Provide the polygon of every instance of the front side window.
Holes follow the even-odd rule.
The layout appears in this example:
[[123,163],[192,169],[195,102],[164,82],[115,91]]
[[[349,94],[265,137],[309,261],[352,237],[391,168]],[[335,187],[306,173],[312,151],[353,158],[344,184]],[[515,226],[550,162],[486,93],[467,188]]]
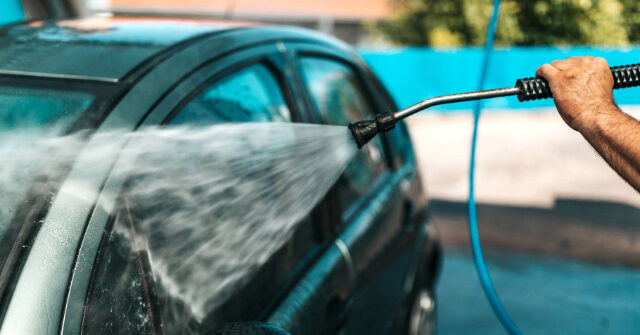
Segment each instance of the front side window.
[[[365,97],[364,91],[361,87],[353,70],[345,64],[328,59],[316,57],[304,57],[300,60],[306,85],[316,108],[324,123],[335,125],[347,125],[351,122],[371,118],[375,113]],[[362,149],[358,151],[339,180],[336,190],[340,203],[346,210],[367,192],[387,167],[381,138],[379,135]]]
[[[131,178],[119,201],[120,205],[105,233],[91,280],[83,324],[83,333],[201,333],[233,321],[257,320],[276,292],[290,277],[305,254],[314,247],[312,225],[306,217],[295,229],[282,246],[276,239],[280,232],[273,231],[260,241],[250,239],[250,231],[274,229],[278,222],[249,220],[243,212],[235,212],[232,206],[224,206],[226,199],[234,199],[233,170],[241,174],[238,164],[251,164],[246,161],[238,162],[220,157],[216,163],[203,158],[198,148],[184,147],[174,156],[180,158],[180,170],[159,172]],[[267,67],[257,64],[229,75],[207,87],[175,115],[168,126],[204,126],[227,123],[290,121],[290,114],[282,91],[275,77]],[[241,243],[245,248],[259,247],[249,258],[236,250],[233,243]],[[190,186],[178,189],[157,182],[168,177],[175,178],[171,182]],[[225,144],[218,138],[214,145]]]

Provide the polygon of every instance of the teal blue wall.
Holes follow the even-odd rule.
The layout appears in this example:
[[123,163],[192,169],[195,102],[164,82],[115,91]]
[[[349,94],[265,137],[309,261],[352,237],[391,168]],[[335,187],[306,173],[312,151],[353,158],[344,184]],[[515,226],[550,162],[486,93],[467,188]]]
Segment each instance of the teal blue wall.
[[0,0],[0,25],[4,25],[15,22],[23,20],[25,16],[23,10],[22,5],[20,0]]
[[[400,107],[405,107],[429,97],[475,90],[477,86],[482,52],[481,48],[461,48],[439,49],[411,47],[379,50],[373,49],[358,49],[359,52],[389,89]],[[640,63],[640,47],[616,48],[570,47],[566,48],[544,47],[514,47],[496,49],[493,54],[485,87],[488,89],[514,86],[516,79],[535,75],[536,68],[545,63],[571,56],[586,55],[601,56],[607,59],[611,66]],[[527,108],[552,106],[552,100],[519,103],[515,97],[486,100],[484,107],[489,108]],[[614,91],[615,97],[619,104],[640,104],[640,88],[628,88]],[[472,109],[471,103],[459,103],[435,107],[429,110],[444,111]]]

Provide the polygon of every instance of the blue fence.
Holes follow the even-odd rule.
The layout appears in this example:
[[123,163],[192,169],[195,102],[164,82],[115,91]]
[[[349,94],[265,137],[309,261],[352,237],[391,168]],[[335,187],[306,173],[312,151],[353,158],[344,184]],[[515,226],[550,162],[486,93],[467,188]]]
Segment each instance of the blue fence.
[[[365,59],[391,92],[400,107],[406,107],[423,99],[434,96],[476,90],[482,56],[482,48],[429,48],[409,47],[379,50],[373,49],[358,49],[359,53]],[[585,55],[600,56],[606,58],[611,66],[640,63],[640,47],[618,48],[572,47],[563,48],[553,47],[512,47],[510,48],[497,48],[493,54],[485,86],[487,89],[514,86],[516,79],[533,76],[538,66],[555,60],[573,56]],[[519,103],[515,97],[486,100],[484,107],[489,108],[518,108],[523,109],[553,106],[552,100],[547,100]],[[615,91],[616,101],[620,104],[640,104],[640,88],[630,88]],[[437,111],[471,110],[472,103],[459,103],[439,106],[429,109]]]
[[25,16],[23,10],[22,5],[20,0],[0,0],[0,26],[3,25],[23,20]]

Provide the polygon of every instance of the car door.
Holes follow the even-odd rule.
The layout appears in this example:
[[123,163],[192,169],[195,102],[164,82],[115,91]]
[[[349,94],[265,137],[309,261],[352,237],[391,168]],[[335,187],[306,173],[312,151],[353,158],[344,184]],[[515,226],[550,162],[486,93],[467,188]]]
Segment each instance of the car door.
[[[311,216],[305,217],[288,239],[269,252],[262,263],[253,263],[239,270],[229,270],[234,262],[218,261],[213,256],[190,265],[189,260],[198,259],[190,249],[203,250],[213,231],[206,227],[215,226],[215,220],[204,220],[202,216],[189,220],[187,224],[199,232],[195,237],[187,227],[164,233],[162,223],[152,230],[144,228],[146,218],[155,216],[164,208],[171,208],[163,221],[180,211],[181,200],[164,194],[150,207],[138,206],[128,197],[126,187],[115,200],[115,204],[102,230],[94,230],[94,238],[99,236],[96,261],[90,276],[87,295],[82,313],[82,333],[105,332],[168,333],[203,332],[217,328],[229,322],[264,320],[296,283],[299,277],[329,248],[322,230],[332,213],[326,206],[327,201],[320,203]],[[289,122],[304,118],[304,111],[297,110],[294,96],[297,92],[288,81],[282,46],[273,43],[242,50],[208,64],[175,85],[148,115],[142,125],[191,126],[205,127],[209,125],[231,122]],[[348,271],[340,261],[335,270],[324,269],[338,283],[346,282]],[[323,324],[308,323],[309,329],[320,328]],[[328,298],[334,297],[335,287],[327,290]],[[127,185],[145,183],[134,178]],[[165,246],[158,241],[171,241],[172,246]],[[113,195],[108,180],[105,190]]]
[[[344,330],[348,333],[388,333],[399,321],[394,319],[404,307],[407,292],[405,280],[415,260],[416,233],[406,229],[407,217],[411,215],[406,196],[410,185],[416,181],[413,166],[404,166],[398,151],[400,143],[389,144],[394,134],[385,134],[378,137],[356,154],[336,185],[336,191],[340,206],[341,220],[333,229],[339,234],[338,241],[348,247],[356,278],[350,297],[349,317],[344,324]],[[350,122],[370,118],[384,110],[380,99],[374,98],[372,88],[360,64],[347,52],[310,44],[298,44],[294,47],[297,72],[307,88],[308,99],[319,116],[322,123],[346,126]],[[403,131],[402,127],[394,132]]]

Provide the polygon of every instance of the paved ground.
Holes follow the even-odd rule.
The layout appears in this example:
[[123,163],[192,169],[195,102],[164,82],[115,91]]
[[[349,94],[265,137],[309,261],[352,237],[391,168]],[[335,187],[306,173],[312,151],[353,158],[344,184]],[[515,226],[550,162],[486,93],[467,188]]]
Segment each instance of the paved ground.
[[[485,113],[481,118],[478,145],[476,188],[478,202],[493,204],[544,207],[552,206],[556,198],[602,200],[629,204],[640,207],[640,198],[637,193],[613,172],[578,133],[566,126],[554,110],[546,110],[536,113],[515,110],[507,113],[491,112]],[[408,121],[418,159],[430,197],[455,201],[466,201],[468,184],[467,178],[472,122],[471,116],[467,113],[455,115],[420,114]],[[624,107],[635,115],[640,114],[638,108]]]
[[[624,204],[601,201],[558,199],[553,207],[546,208],[506,205],[480,204],[478,208],[479,225],[482,243],[485,248],[496,250],[524,252],[576,259],[603,264],[625,265],[640,268],[640,208]],[[466,203],[437,200],[431,201],[431,207],[435,222],[439,229],[443,242],[448,245],[467,246],[469,242]]]
[[[617,175],[595,152],[579,134],[565,125],[555,111],[547,109],[536,113],[517,111],[500,112],[490,111],[484,114],[480,123],[476,183],[480,228],[483,241],[488,248],[546,254],[610,264],[614,263],[640,267],[640,195]],[[427,193],[433,201],[432,212],[441,231],[444,243],[448,245],[466,245],[468,240],[466,225],[466,203],[468,188],[468,166],[472,118],[467,112],[452,115],[424,114],[410,120],[409,125]],[[640,114],[640,108],[622,107],[634,115]]]
[[[587,263],[521,254],[491,252],[487,254],[492,278],[505,307],[524,334],[637,334],[640,327],[640,271],[617,267],[595,266]],[[505,334],[486,301],[476,278],[474,266],[468,250],[446,248],[442,276],[437,290],[438,308],[438,334]]]
[[[481,120],[477,174],[477,195],[481,237],[490,262],[490,271],[503,302],[524,333],[565,334],[637,334],[640,323],[640,196],[611,170],[578,133],[571,131],[551,109],[540,113],[487,113]],[[409,124],[425,184],[432,202],[432,211],[445,245],[445,261],[438,289],[440,334],[503,334],[480,289],[469,253],[466,223],[467,173],[472,120],[467,113],[452,116],[428,115],[412,119]],[[624,108],[637,116],[638,108]]]

